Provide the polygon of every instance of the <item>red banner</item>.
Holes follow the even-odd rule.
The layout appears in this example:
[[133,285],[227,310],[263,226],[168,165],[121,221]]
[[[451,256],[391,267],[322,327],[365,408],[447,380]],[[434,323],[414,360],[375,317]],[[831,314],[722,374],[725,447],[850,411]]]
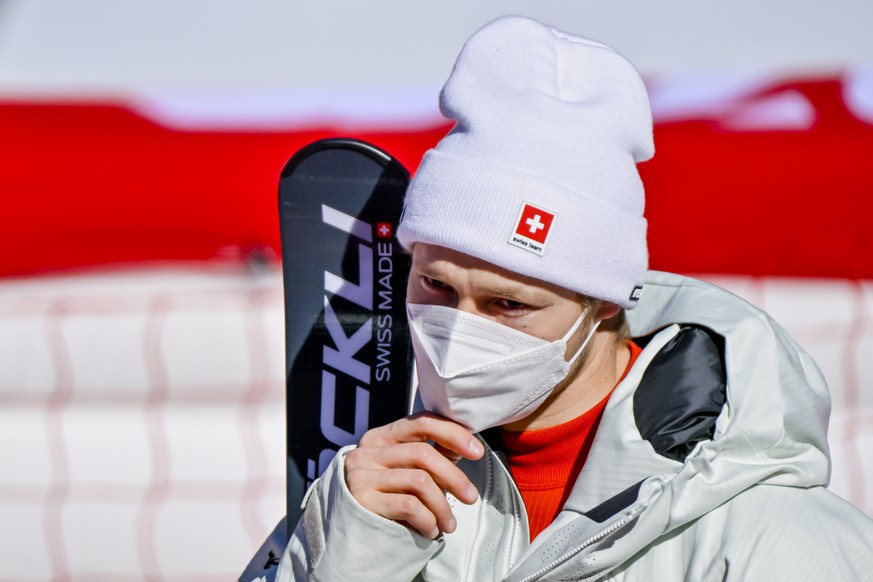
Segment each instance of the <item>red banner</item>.
[[[443,121],[386,129],[378,124],[344,134],[327,124],[272,131],[181,129],[157,122],[120,103],[20,102],[0,102],[0,191],[4,196],[0,221],[0,276],[26,275],[95,266],[160,261],[240,260],[254,253],[279,254],[276,183],[283,164],[296,150],[315,139],[343,134],[365,139],[393,153],[412,171],[425,151],[449,129]],[[844,102],[842,81],[836,78],[772,84],[706,109],[655,117],[656,158],[640,167],[646,185],[651,267],[675,272],[873,278],[873,176],[867,165],[873,157],[873,126],[852,113]]]

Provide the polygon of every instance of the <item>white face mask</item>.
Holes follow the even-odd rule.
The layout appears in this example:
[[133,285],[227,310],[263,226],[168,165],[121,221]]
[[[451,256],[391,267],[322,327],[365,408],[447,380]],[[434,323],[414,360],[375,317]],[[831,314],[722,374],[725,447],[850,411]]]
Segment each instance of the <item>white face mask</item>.
[[476,315],[452,308],[432,305],[408,304],[407,308],[418,373],[420,394],[426,408],[462,424],[474,432],[520,420],[535,411],[556,387],[566,378],[573,363],[582,352],[598,326],[598,321],[569,362],[564,359],[568,341],[581,324],[587,312],[587,308],[561,340],[550,342]]

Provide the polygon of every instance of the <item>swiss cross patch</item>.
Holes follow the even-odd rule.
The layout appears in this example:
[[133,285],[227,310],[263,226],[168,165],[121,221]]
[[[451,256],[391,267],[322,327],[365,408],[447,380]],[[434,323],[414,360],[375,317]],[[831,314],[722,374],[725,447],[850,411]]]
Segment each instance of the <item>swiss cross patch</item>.
[[377,237],[382,238],[390,238],[392,235],[392,227],[391,223],[385,222],[381,222],[376,224],[376,231]]
[[537,254],[543,255],[556,214],[525,201],[522,205],[513,231],[510,236],[508,242]]

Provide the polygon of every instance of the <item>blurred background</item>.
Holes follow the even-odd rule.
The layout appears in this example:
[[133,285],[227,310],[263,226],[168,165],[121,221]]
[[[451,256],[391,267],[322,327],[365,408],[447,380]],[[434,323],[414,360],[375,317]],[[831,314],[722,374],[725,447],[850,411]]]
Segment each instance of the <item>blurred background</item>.
[[234,580],[285,512],[284,350],[277,200],[278,173],[289,156],[312,139],[339,135],[366,138],[394,154],[413,172],[420,157],[449,128],[438,112],[437,95],[463,43],[476,29],[499,14],[523,14],[614,46],[638,67],[650,90],[655,120],[656,157],[640,167],[647,187],[651,267],[713,280],[767,310],[815,357],[829,381],[834,402],[830,433],[834,491],[873,515],[873,186],[873,4],[865,0],[808,0],[523,2],[507,1],[412,3],[393,0],[303,2],[208,0],[0,0],[0,540],[0,581]]

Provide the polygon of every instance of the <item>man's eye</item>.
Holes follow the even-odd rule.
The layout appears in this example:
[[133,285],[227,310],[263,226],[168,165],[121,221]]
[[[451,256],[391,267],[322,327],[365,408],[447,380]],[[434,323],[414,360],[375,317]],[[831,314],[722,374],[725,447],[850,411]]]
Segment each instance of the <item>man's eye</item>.
[[503,309],[514,311],[527,309],[528,305],[518,301],[507,299],[502,299],[498,301],[500,305]]
[[430,287],[434,289],[445,289],[449,287],[443,281],[429,277],[423,277],[424,283],[425,281],[426,286]]

